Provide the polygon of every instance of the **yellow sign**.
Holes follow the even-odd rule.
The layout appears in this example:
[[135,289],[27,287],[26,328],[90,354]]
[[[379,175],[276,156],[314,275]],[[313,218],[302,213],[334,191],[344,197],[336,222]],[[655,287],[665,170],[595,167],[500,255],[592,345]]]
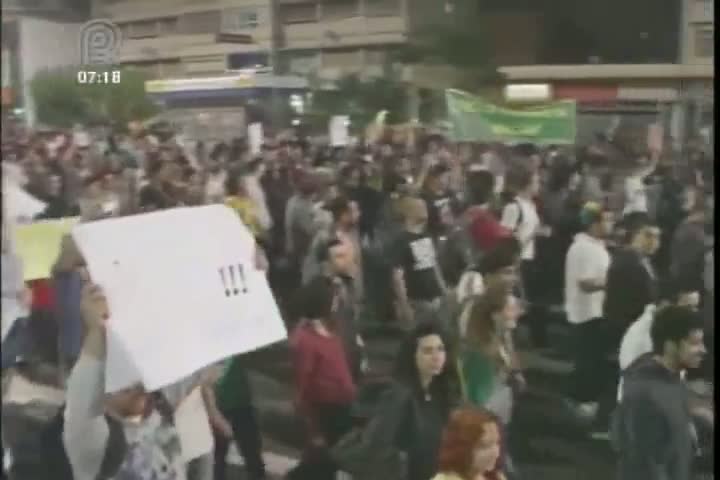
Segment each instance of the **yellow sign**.
[[42,221],[26,225],[17,226],[15,232],[17,252],[22,260],[24,269],[24,281],[49,278],[51,274],[52,268],[58,258],[63,237],[70,232],[73,227],[78,221],[79,217]]

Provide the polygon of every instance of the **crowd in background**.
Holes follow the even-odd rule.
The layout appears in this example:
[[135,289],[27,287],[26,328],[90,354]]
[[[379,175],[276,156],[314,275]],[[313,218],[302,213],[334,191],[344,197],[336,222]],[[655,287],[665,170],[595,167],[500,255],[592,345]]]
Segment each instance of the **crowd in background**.
[[[331,147],[303,139],[268,139],[255,154],[244,139],[187,146],[173,135],[139,131],[88,140],[72,133],[33,133],[20,128],[2,142],[3,175],[18,175],[25,190],[47,206],[33,221],[79,216],[83,222],[185,206],[223,203],[234,210],[258,241],[257,268],[265,270],[287,323],[295,378],[295,406],[308,431],[302,462],[287,475],[289,479],[325,480],[344,470],[357,479],[484,480],[519,478],[506,439],[516,397],[527,385],[517,351],[516,326],[527,326],[534,348],[548,348],[547,320],[560,305],[572,329],[575,369],[571,387],[578,411],[594,420],[594,433],[608,433],[619,454],[620,479],[688,479],[701,432],[713,419],[712,411],[688,393],[686,379],[712,382],[714,305],[712,222],[714,201],[712,160],[696,152],[683,159],[648,149],[602,142],[590,147],[476,144],[454,144],[440,135],[420,135],[414,143],[381,139],[369,145]],[[224,480],[229,442],[236,441],[251,479],[265,479],[261,434],[243,354],[159,392],[145,392],[141,386],[102,398],[106,305],[101,291],[88,279],[79,253],[68,236],[50,278],[22,283],[21,266],[12,273],[3,268],[3,294],[29,303],[31,315],[19,322],[3,347],[3,371],[32,362],[59,364],[68,375],[66,405],[59,424],[68,466],[77,480],[101,478]],[[406,332],[391,379],[377,379],[370,370],[362,330],[372,323]],[[183,414],[192,402],[203,404],[204,418]],[[3,235],[3,265],[15,261]]]

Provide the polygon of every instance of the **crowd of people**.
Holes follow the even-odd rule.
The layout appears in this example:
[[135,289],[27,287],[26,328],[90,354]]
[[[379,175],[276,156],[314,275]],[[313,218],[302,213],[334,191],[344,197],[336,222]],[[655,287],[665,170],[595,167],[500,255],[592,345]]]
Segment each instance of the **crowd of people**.
[[[293,401],[307,438],[300,464],[287,473],[288,480],[331,480],[341,471],[355,479],[420,480],[496,480],[521,478],[506,439],[516,400],[527,385],[517,344],[517,326],[526,325],[534,348],[548,348],[547,324],[554,305],[562,305],[572,336],[574,370],[570,387],[579,414],[593,420],[595,434],[607,433],[618,454],[618,479],[689,480],[706,430],[713,427],[713,408],[689,387],[701,380],[712,384],[714,313],[712,160],[696,155],[681,160],[657,151],[600,144],[585,148],[455,144],[438,135],[421,136],[415,144],[381,139],[372,144],[333,148],[300,139],[266,139],[261,151],[253,154],[244,139],[187,146],[172,136],[139,131],[86,142],[71,133],[35,133],[20,128],[2,142],[3,176],[13,175],[27,192],[46,204],[35,218],[14,218],[13,223],[80,216],[81,223],[178,207],[222,203],[233,210],[257,240],[257,268],[265,271],[287,325],[295,380]],[[228,445],[236,442],[250,479],[266,479],[261,429],[248,373],[247,354],[231,357],[161,391],[147,392],[140,386],[104,395],[105,323],[110,314],[102,290],[94,284],[70,235],[65,238],[51,278],[23,282],[22,263],[12,249],[12,222],[3,222],[3,318],[7,299],[27,305],[28,315],[16,321],[3,343],[3,377],[22,374],[22,366],[36,362],[60,365],[67,398],[43,444],[54,479],[148,479],[226,480]],[[371,371],[363,333],[368,324],[381,324],[404,335],[391,376],[380,378]],[[7,473],[15,479],[22,455],[4,442],[14,460]]]

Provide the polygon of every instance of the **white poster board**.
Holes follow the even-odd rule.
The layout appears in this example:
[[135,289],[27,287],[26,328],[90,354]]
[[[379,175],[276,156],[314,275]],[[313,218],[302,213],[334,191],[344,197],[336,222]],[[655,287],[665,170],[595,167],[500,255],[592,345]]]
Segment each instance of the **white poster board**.
[[233,210],[222,205],[181,208],[78,225],[73,231],[73,235],[87,263],[91,277],[106,293],[111,314],[107,329],[106,392],[113,392],[141,381],[148,390],[162,388],[224,358],[257,349],[284,339],[287,335],[280,313],[263,272],[257,271],[254,265],[254,239]]
[[334,116],[330,119],[329,126],[329,134],[331,146],[336,147],[343,147],[349,145],[349,128],[350,120],[348,116]]
[[248,126],[248,141],[251,154],[256,155],[260,155],[263,142],[264,136],[262,123],[253,123]]

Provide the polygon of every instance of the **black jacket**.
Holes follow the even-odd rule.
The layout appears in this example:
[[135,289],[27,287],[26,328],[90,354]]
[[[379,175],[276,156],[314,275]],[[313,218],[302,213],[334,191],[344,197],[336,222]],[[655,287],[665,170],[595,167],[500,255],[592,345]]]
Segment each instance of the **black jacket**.
[[607,275],[607,285],[603,311],[605,319],[624,329],[626,328],[641,316],[648,304],[655,303],[657,298],[657,282],[655,276],[651,274],[643,263],[641,255],[630,249],[623,249],[617,251],[613,257]]
[[619,480],[690,480],[694,443],[691,431],[691,419],[689,405],[689,393],[684,382],[677,373],[673,373],[648,354],[635,361],[623,374],[623,396],[618,407],[613,428],[613,439],[619,455]]

